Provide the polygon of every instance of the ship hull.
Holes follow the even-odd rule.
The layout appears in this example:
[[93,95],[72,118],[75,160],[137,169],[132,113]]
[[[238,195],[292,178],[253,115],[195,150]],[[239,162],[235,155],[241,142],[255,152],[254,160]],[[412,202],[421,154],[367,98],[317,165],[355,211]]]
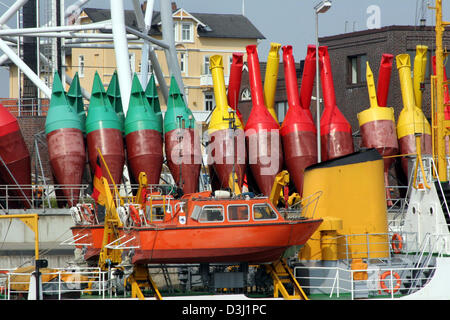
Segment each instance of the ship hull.
[[309,220],[305,221],[243,224],[233,225],[210,225],[206,227],[166,227],[160,226],[156,228],[135,228],[133,233],[138,235],[138,240],[140,248],[136,250],[131,262],[138,264],[151,263],[220,263],[241,262],[258,263],[271,262],[279,259],[286,249],[292,246],[301,246],[307,241],[320,224],[322,220]]
[[65,200],[67,200],[70,206],[75,206],[78,202],[80,192],[80,188],[74,186],[76,185],[81,185],[86,156],[83,135],[80,130],[72,128],[62,128],[51,132],[47,135],[47,139],[50,161],[53,173],[56,179],[58,184],[69,185],[74,185],[72,188],[68,187],[62,190]]
[[163,160],[163,142],[161,133],[155,130],[137,130],[126,135],[126,141],[128,162],[135,181],[139,181],[139,173],[144,172],[146,173],[148,184],[157,184],[159,183]]
[[98,260],[103,241],[104,225],[78,225],[71,228],[73,236],[78,239],[75,244],[76,248],[80,249],[85,246],[85,250],[84,257],[85,261],[89,261],[98,262]]
[[[122,133],[119,129],[108,128],[106,129],[101,129],[92,131],[87,134],[87,142],[89,161],[92,173],[94,171],[96,166],[98,153],[96,148],[99,148],[108,167],[115,184],[117,184],[121,182],[125,158]],[[113,183],[105,170],[103,170],[103,176],[107,179],[109,184]],[[105,165],[101,162],[102,169]]]
[[[199,143],[197,143],[194,129],[184,129],[183,134],[180,136],[178,129],[169,131],[165,135],[165,150],[169,169],[177,185],[180,185],[180,175],[181,173],[182,185],[184,194],[197,192],[202,158],[201,151]],[[182,137],[181,141],[178,139]]]

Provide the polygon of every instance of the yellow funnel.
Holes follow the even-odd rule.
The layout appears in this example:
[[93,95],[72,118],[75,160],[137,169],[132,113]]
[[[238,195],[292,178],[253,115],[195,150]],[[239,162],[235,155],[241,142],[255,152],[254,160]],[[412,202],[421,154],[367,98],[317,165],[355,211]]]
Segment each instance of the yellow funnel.
[[431,135],[431,128],[429,123],[422,111],[422,110],[415,105],[415,101],[412,81],[411,76],[411,67],[409,54],[401,54],[396,56],[396,62],[400,80],[403,103],[403,108],[399,116],[397,126],[397,133],[398,139],[408,135],[413,135],[417,133],[427,134]]
[[365,124],[372,121],[383,120],[389,120],[395,122],[394,112],[393,108],[385,107],[381,107],[378,105],[376,88],[374,83],[374,79],[372,71],[368,62],[367,61],[366,74],[366,78],[367,84],[370,103],[370,108],[367,109],[357,114],[358,119],[360,127]]
[[[383,159],[375,149],[370,149],[366,151],[359,152],[311,166],[305,169],[303,194],[307,196],[322,192],[317,204],[314,214],[314,218],[324,218],[324,223],[311,237],[302,249],[299,256],[303,260],[327,260],[365,258],[384,258],[389,256],[388,227],[386,211],[386,206]],[[324,246],[330,245],[329,239],[324,238],[324,231],[334,233],[333,237],[337,243],[332,245],[336,247],[337,252],[324,252]],[[330,221],[328,226],[325,221]]]
[[[225,120],[231,117],[231,113],[233,110],[228,104],[225,85],[223,67],[223,60],[222,56],[218,55],[210,56],[210,67],[212,75],[214,91],[216,106],[211,115],[211,118],[208,129],[210,133],[219,130],[229,129],[229,121]],[[235,116],[235,122],[236,128],[244,130],[241,122],[237,116]]]
[[264,85],[264,97],[267,109],[273,117],[277,123],[279,122],[274,108],[275,95],[279,65],[280,58],[279,55],[279,50],[282,44],[275,43],[271,43],[271,45],[267,60]]
[[427,58],[427,51],[428,47],[424,45],[416,45],[416,53],[414,61],[414,75],[413,77],[414,93],[416,105],[418,108],[422,108],[422,92],[420,88],[421,83],[424,82],[425,78]]

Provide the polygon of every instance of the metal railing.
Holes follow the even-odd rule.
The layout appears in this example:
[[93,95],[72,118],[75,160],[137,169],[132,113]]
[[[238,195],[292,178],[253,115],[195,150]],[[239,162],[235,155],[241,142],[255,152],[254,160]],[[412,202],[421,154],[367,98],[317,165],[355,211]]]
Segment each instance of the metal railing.
[[[48,271],[40,270],[42,289],[42,295],[48,298],[49,296],[53,299],[77,298],[83,296],[95,296],[103,299],[113,296],[114,279],[111,275],[111,271],[102,271],[97,267],[87,267],[82,269],[68,268],[53,268]],[[36,282],[29,281],[34,275],[28,272],[19,272],[9,269],[0,270],[0,294],[4,300],[23,299],[27,297],[29,293],[30,285]]]
[[[416,291],[423,287],[430,279],[430,275],[436,270],[436,266],[416,267],[370,267],[367,269],[348,269],[340,267],[310,267],[296,266],[294,269],[294,275],[301,284],[303,289],[312,292],[322,292],[328,295],[329,298],[345,299],[345,295],[352,300],[359,298],[398,298]],[[300,276],[301,270],[306,270],[311,273],[315,271],[321,271],[319,276]],[[355,280],[357,275],[363,273],[367,275],[367,279],[359,280]],[[305,285],[305,283],[314,283],[314,280],[324,285],[317,286],[313,285]],[[410,276],[414,274],[420,274],[412,280]],[[315,296],[311,293],[310,297]]]
[[0,98],[0,104],[7,108],[10,113],[17,117],[26,116],[46,116],[49,108],[49,104],[50,100],[47,98],[24,98],[20,99]]

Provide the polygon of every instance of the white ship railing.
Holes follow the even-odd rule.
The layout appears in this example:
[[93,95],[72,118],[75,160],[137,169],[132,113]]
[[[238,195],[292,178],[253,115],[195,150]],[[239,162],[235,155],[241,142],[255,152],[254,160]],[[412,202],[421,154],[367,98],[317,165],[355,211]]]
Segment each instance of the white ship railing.
[[[52,268],[52,272],[46,272],[41,269],[42,293],[44,297],[52,296],[52,299],[58,299],[58,300],[75,298],[85,296],[94,297],[104,299],[111,297],[117,297],[117,292],[115,289],[116,283],[114,277],[111,277],[112,271],[102,271],[97,267],[92,268],[84,268],[77,270],[73,268]],[[30,283],[31,273],[24,273],[16,272],[11,269],[2,269],[0,272],[0,297],[4,300],[27,299]],[[13,290],[19,286],[23,290]],[[45,281],[44,278],[51,279],[50,281]],[[14,280],[19,276],[20,280]]]
[[[294,275],[301,284],[303,289],[307,291],[327,293],[327,296],[331,299],[349,299],[353,300],[359,297],[368,298],[388,298],[393,299],[405,296],[410,289],[417,290],[423,287],[431,278],[423,274],[431,274],[436,270],[435,266],[403,268],[405,267],[389,267],[361,269],[347,269],[340,267],[326,267],[296,266],[294,269]],[[309,272],[316,270],[321,270],[326,276],[307,277],[299,275],[303,269]],[[367,280],[355,280],[355,275],[362,272],[367,272]],[[324,285],[316,286],[303,284],[312,282],[315,280],[324,283],[329,283],[332,285]],[[409,275],[415,272],[422,274],[412,282]],[[411,283],[412,287],[407,288],[397,287],[404,283]],[[382,281],[381,277],[387,273],[387,275]],[[309,298],[314,299],[314,294],[311,294]],[[380,284],[384,282],[384,287]]]

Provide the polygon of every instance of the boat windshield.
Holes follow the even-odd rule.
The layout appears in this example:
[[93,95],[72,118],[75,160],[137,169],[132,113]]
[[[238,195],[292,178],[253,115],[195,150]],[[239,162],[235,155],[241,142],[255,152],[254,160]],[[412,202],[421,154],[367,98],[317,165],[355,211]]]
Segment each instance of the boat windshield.
[[277,213],[273,210],[271,206],[267,204],[257,204],[253,205],[253,219],[256,220],[274,220],[278,218]]

